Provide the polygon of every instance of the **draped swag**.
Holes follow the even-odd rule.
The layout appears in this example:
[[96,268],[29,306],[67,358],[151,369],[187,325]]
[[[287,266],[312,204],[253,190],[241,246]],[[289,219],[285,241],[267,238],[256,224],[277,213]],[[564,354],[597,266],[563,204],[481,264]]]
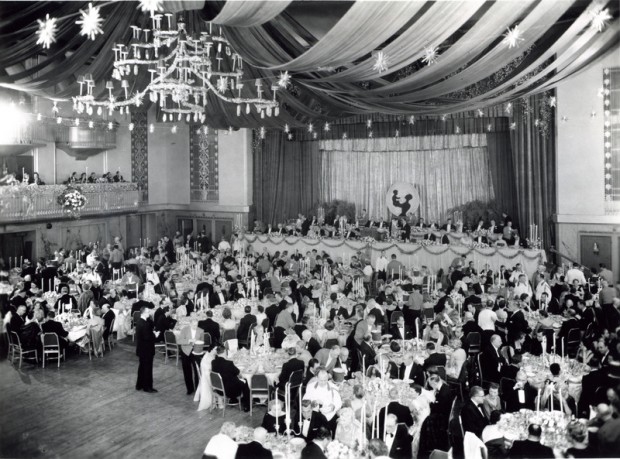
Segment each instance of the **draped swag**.
[[368,139],[364,138],[315,141],[288,141],[283,131],[268,131],[264,140],[256,140],[254,146],[254,198],[257,218],[270,224],[292,218],[299,212],[309,214],[319,202],[341,199],[355,203],[358,209],[366,208],[371,216],[387,216],[385,194],[389,186],[396,181],[410,182],[417,186],[421,199],[419,214],[429,221],[443,221],[448,210],[475,200],[486,202],[494,201],[496,210],[505,212],[516,217],[515,189],[510,138],[506,132]]

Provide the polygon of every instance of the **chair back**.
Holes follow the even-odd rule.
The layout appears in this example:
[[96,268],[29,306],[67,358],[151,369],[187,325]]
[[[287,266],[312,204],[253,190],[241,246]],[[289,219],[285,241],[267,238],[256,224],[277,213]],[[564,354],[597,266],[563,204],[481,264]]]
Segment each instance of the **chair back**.
[[236,353],[239,348],[239,343],[237,339],[235,338],[236,339],[231,339],[227,340],[224,344],[228,354],[230,356],[235,353]]
[[217,372],[211,371],[210,373],[210,377],[211,385],[214,391],[220,395],[226,396],[225,395],[225,391],[221,375]]
[[19,347],[17,348],[21,348],[21,342],[18,333],[14,332],[16,331],[11,331],[9,335],[12,336],[13,344],[13,345]]
[[435,313],[433,308],[422,308],[424,319],[425,317],[426,321],[433,321],[435,317]]
[[257,325],[256,323],[252,323],[248,329],[247,340],[248,345],[251,341],[251,339],[252,333],[254,329]]
[[476,357],[476,361],[478,370],[480,377],[481,384],[484,388],[484,382],[485,380],[483,375],[483,371],[481,363],[481,354],[478,354]]
[[212,339],[210,333],[206,332],[204,332],[204,346],[206,347],[210,347],[212,344]]
[[303,384],[304,374],[304,370],[297,370],[293,372],[292,372],[290,376],[288,381],[290,385],[291,389],[297,388],[299,387]]
[[581,332],[579,328],[573,328],[569,330],[567,337],[567,343],[576,343],[580,342],[581,338]]
[[177,343],[176,336],[172,330],[166,330],[164,334],[164,338],[166,345],[177,345]]
[[471,353],[478,353],[480,352],[481,344],[481,334],[478,332],[470,332],[466,337],[466,342],[468,346],[468,352]]
[[59,339],[56,333],[42,333],[41,335],[41,339],[44,352],[46,349],[53,348],[59,348]]
[[231,339],[236,339],[236,334],[235,330],[225,330],[222,336],[222,342],[225,342]]
[[516,382],[516,381],[510,378],[502,377],[500,380],[499,388],[499,392],[500,396],[507,393],[510,390],[515,386]]
[[254,391],[259,390],[263,390],[268,391],[270,386],[269,382],[265,374],[255,374],[251,376],[250,385],[250,390]]

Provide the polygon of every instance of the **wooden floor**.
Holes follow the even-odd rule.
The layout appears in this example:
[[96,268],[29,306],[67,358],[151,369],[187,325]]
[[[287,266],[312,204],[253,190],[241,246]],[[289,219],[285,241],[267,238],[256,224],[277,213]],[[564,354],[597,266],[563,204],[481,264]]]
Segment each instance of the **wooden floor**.
[[60,368],[50,361],[44,370],[25,361],[20,371],[8,361],[4,352],[0,364],[0,458],[56,457],[61,458],[199,458],[210,437],[218,432],[223,420],[255,426],[260,424],[265,411],[265,407],[255,407],[253,417],[233,407],[228,409],[224,418],[219,411],[196,411],[197,405],[186,393],[180,361],[177,367],[173,360],[165,364],[161,355],[155,356],[154,371],[154,386],[160,393],[150,394],[135,390],[137,363],[134,344],[129,339],[121,342],[110,352],[106,352],[103,358],[89,360],[87,355],[70,354]]

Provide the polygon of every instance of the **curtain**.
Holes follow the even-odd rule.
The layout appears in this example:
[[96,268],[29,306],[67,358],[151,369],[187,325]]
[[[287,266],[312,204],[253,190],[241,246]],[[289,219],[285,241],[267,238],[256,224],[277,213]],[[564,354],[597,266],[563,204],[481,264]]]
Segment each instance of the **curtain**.
[[272,224],[296,217],[298,213],[307,214],[321,199],[320,187],[321,159],[318,142],[293,142],[286,140],[285,134],[280,130],[267,132],[264,140],[254,139],[254,167],[253,186],[256,218],[263,222]]
[[512,217],[514,225],[518,226],[520,221],[515,198],[515,174],[513,164],[512,148],[510,134],[506,131],[504,132],[494,132],[486,134],[489,159],[489,167],[492,180],[493,188],[495,192],[495,201],[496,211],[499,216],[503,212]]
[[543,121],[549,124],[544,132],[540,129],[541,115],[547,112],[544,95],[540,94],[528,98],[526,103],[514,110],[514,120],[517,128],[511,133],[511,141],[516,193],[516,201],[522,237],[529,237],[528,230],[530,224],[538,225],[544,247],[555,245],[555,232],[552,218],[556,211],[556,183],[555,174],[556,168],[555,145],[555,115],[546,116]]
[[420,215],[428,221],[441,222],[451,208],[476,200],[490,202],[495,196],[489,163],[486,135],[482,134],[396,138],[336,140],[320,141],[322,163],[321,186],[323,201],[341,199],[355,203],[358,209],[366,208],[370,216],[387,216],[386,193],[391,184],[401,181],[415,184],[420,195]]

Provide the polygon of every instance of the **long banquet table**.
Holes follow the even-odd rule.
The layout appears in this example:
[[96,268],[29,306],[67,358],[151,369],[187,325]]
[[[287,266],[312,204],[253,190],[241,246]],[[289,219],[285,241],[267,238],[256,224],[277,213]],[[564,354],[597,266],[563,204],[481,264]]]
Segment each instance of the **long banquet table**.
[[504,248],[491,247],[487,248],[472,248],[460,245],[427,245],[403,242],[383,242],[375,241],[371,243],[363,240],[321,239],[287,236],[244,234],[244,238],[254,251],[261,252],[266,249],[271,253],[286,250],[290,253],[298,250],[301,254],[315,249],[319,252],[324,251],[335,257],[345,257],[349,259],[359,251],[364,252],[370,257],[373,265],[383,250],[388,258],[393,254],[397,254],[398,259],[408,267],[412,266],[419,267],[424,265],[435,271],[447,268],[455,258],[465,255],[479,267],[486,263],[496,272],[502,264],[511,267],[520,262],[528,276],[534,275],[539,265],[546,262],[546,253],[542,250],[534,250],[508,247]]

